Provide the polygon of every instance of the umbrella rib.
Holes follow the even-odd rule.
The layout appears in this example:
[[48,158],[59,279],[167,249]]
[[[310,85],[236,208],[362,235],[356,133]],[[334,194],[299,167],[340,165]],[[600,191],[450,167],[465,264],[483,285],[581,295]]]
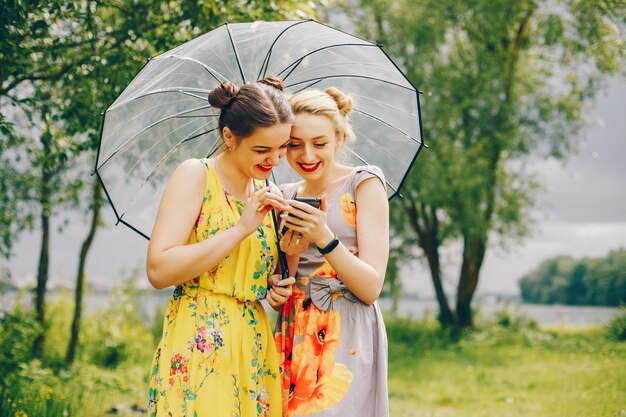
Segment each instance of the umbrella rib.
[[292,84],[285,86],[288,88],[302,84],[315,81],[314,83],[304,88],[307,88],[313,85],[326,79],[339,78],[367,79],[381,82],[392,85],[410,91],[416,91],[414,88],[410,87],[403,86],[394,82],[385,80],[378,78],[367,76],[356,75],[344,74],[339,75],[325,76],[313,78],[305,80]]
[[[159,89],[155,90],[151,90],[136,96],[130,98],[118,104],[114,104],[107,109],[107,112],[111,111],[126,104],[131,101],[151,95],[156,94],[176,92],[189,95],[198,98],[202,99],[204,101],[208,99],[204,97],[196,96],[186,91],[189,91],[193,92],[193,89],[189,89],[185,90],[180,87],[171,87],[167,88]],[[198,89],[194,92],[200,92],[207,93],[211,90]]]
[[222,76],[222,79],[226,79],[222,74],[214,72],[214,70],[205,64],[195,59],[188,57],[176,55],[171,54],[173,55],[169,55],[170,58],[174,58],[185,61],[189,61],[197,64],[203,67],[207,72],[213,76],[218,83],[219,83],[223,82],[219,79],[218,75]]
[[227,22],[226,24],[226,28],[233,51],[235,56],[236,62],[240,72],[243,83],[246,83],[245,75],[244,74],[239,55],[237,48],[232,37],[232,34],[229,26]]
[[[278,77],[285,71],[290,70],[286,76],[282,80],[286,80],[302,61],[306,58],[314,54],[327,49],[333,48],[344,47],[344,46],[349,47],[374,47],[378,48],[378,46],[374,44],[357,44],[346,43],[340,44],[328,45],[324,47],[311,51],[304,55],[299,58],[295,61],[286,66],[283,70],[278,73]],[[289,70],[291,66],[292,68]]]
[[[203,132],[196,135],[185,138],[179,142],[174,146],[155,164],[133,196],[127,207],[131,207],[133,202],[138,194],[141,190],[147,183],[154,174],[157,168],[165,161],[168,156],[172,153],[181,145],[189,141],[210,133],[218,128],[213,128]],[[126,209],[119,217],[120,221],[122,219],[126,212]],[[133,169],[137,164],[135,164],[129,171]]]
[[[350,152],[358,159],[363,163],[366,165],[371,166],[373,166],[370,164],[355,152],[351,149],[348,147],[345,148]],[[389,188],[390,188],[393,190],[394,194],[397,192],[396,188],[391,185],[385,178],[385,182]]]
[[421,142],[417,139],[411,135],[383,120],[367,112],[362,111],[355,108],[355,112],[357,112],[373,119],[397,131],[402,134],[411,139],[415,142],[421,144]]
[[185,90],[180,90],[181,93],[192,97],[197,98],[204,101],[209,99],[206,98],[208,97],[199,96],[195,94],[193,94],[189,92],[183,91]]
[[272,52],[273,52],[273,48],[278,41],[283,35],[287,31],[300,24],[310,22],[310,20],[303,21],[299,21],[281,31],[274,40],[270,46],[267,53],[265,58],[262,64],[258,75],[257,80],[261,79],[261,75],[266,76],[267,67],[268,67]]
[[[176,118],[185,114],[204,109],[212,107],[209,105],[205,105],[174,114],[167,117],[159,120],[141,130],[121,144],[110,156],[99,165],[100,168],[105,164],[123,148],[129,144],[132,140],[149,129],[161,123],[171,119]],[[211,115],[206,115],[203,117],[217,117],[213,114]]]

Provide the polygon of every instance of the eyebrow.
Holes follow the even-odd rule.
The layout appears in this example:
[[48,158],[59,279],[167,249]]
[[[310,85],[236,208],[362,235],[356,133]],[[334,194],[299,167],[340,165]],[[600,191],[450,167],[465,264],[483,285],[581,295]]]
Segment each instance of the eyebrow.
[[[327,139],[329,138],[325,135],[319,135],[321,136],[314,137],[309,140]],[[302,140],[304,140],[300,138],[295,136],[290,136],[290,139]]]
[[[252,149],[257,150],[266,150],[271,149],[271,147],[262,145],[255,145],[257,146],[253,146]],[[288,138],[288,140],[284,142],[284,143],[279,146],[282,146],[288,144],[289,140]]]

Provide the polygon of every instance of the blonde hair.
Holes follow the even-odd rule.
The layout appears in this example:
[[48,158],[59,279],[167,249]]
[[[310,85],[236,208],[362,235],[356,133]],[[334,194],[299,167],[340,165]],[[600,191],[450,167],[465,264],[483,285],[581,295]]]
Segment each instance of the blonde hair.
[[291,106],[294,114],[305,113],[326,117],[332,122],[336,135],[344,135],[344,140],[349,141],[354,140],[354,134],[350,125],[348,115],[352,111],[353,103],[351,98],[343,93],[335,87],[330,87],[323,91],[317,90],[309,90],[300,92],[292,96],[289,100]]

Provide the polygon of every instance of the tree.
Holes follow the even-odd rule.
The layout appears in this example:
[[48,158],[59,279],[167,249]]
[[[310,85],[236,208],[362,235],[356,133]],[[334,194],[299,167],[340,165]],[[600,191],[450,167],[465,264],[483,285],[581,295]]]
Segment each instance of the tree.
[[561,256],[548,259],[544,261],[534,270],[522,277],[519,282],[522,298],[525,302],[552,304],[617,306],[626,303],[626,249],[611,251],[606,257],[577,259],[567,256]]
[[[516,2],[477,0],[462,2],[435,0],[417,3],[403,0],[388,4],[373,0],[361,0],[348,9],[364,35],[382,42],[391,56],[397,58],[414,84],[427,92],[422,103],[424,137],[431,147],[421,156],[402,190],[404,198],[394,201],[392,224],[395,233],[409,245],[419,246],[427,260],[439,305],[442,324],[464,327],[472,325],[471,302],[478,283],[481,268],[490,243],[502,243],[528,235],[532,223],[532,209],[537,205],[538,183],[524,162],[536,157],[564,158],[574,149],[585,121],[584,110],[595,96],[605,75],[621,72],[624,56],[623,17],[626,11],[623,3],[607,1],[596,2],[560,0],[549,3],[526,0]],[[455,310],[450,307],[443,283],[441,249],[451,242],[460,242],[461,248]]]
[[[99,138],[100,113],[116,98],[149,58],[203,33],[227,21],[290,19],[312,16],[315,11],[315,2],[302,3],[296,0],[260,1],[160,2],[139,0],[135,1],[82,1],[2,2],[2,44],[0,64],[0,100],[3,104],[0,116],[0,131],[8,140],[0,148],[2,180],[0,254],[8,258],[17,233],[39,208],[39,223],[42,233],[36,303],[40,322],[44,324],[50,218],[57,204],[70,202],[76,207],[80,202],[91,214],[87,235],[81,247],[76,281],[75,310],[66,362],[71,363],[75,358],[78,341],[85,274],[85,263],[98,226],[101,203],[101,190],[95,178],[85,181],[87,170],[79,167],[78,161],[92,169]],[[27,149],[32,149],[37,125],[46,127],[31,159],[27,158]],[[35,182],[43,192],[27,192]],[[61,183],[62,173],[74,181]],[[10,104],[15,110],[6,113],[4,103]],[[37,175],[31,175],[33,166],[41,167]],[[15,113],[33,115],[18,120]],[[55,151],[60,143],[64,146],[62,152]],[[31,210],[19,210],[24,203]],[[86,204],[84,196],[88,191],[89,195]],[[43,344],[40,338],[39,353]]]

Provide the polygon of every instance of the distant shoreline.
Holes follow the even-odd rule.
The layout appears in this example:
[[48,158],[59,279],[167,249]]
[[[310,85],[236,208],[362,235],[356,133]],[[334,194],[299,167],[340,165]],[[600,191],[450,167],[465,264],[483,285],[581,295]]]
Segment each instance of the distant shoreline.
[[[620,312],[620,308],[616,307],[590,306],[576,306],[523,303],[519,298],[510,294],[491,294],[483,296],[478,296],[474,305],[477,317],[488,318],[506,308],[513,316],[523,316],[536,321],[543,326],[557,325],[561,324],[574,326],[587,325],[605,325]],[[171,290],[140,289],[135,291],[139,301],[138,305],[140,317],[148,323],[153,323],[158,313],[164,309],[171,295]],[[435,298],[423,298],[413,295],[408,295],[399,299],[397,305],[397,315],[401,317],[419,319],[427,317],[435,318],[438,311],[438,305]],[[87,313],[94,309],[105,308],[110,301],[110,290],[101,290],[87,289],[86,298]],[[13,308],[17,299],[18,292],[22,293],[24,298],[21,302],[25,305],[30,301],[31,293],[26,290],[7,289],[0,294],[0,311],[6,311]],[[53,300],[62,295],[73,297],[73,291],[66,289],[48,291],[49,300]],[[390,298],[380,298],[379,304],[384,313],[389,314],[393,303]]]

